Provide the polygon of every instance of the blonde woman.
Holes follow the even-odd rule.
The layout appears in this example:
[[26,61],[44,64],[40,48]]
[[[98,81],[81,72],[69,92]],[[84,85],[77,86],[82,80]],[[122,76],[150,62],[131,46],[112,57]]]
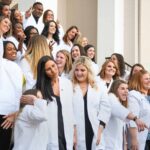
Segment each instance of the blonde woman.
[[69,78],[69,74],[71,69],[72,69],[72,61],[70,53],[66,50],[61,50],[57,52],[56,57],[56,61],[55,59],[58,68],[59,74],[59,76],[65,77]]
[[95,81],[94,79],[94,75],[92,71],[91,64],[91,60],[84,56],[80,56],[74,63],[72,74],[73,92],[74,90],[73,96],[73,100],[74,112],[76,121],[77,135],[77,147],[76,145],[77,150],[90,150],[103,149],[104,144],[103,141],[102,132],[109,119],[110,111],[110,107],[108,101],[107,95],[97,86]]
[[35,84],[37,76],[37,65],[39,60],[42,56],[49,55],[50,57],[51,53],[50,50],[47,44],[46,38],[45,37],[40,35],[37,35],[33,37],[29,43],[26,54],[25,55],[23,59],[21,60],[20,65],[22,69],[26,79],[26,89],[32,89]]

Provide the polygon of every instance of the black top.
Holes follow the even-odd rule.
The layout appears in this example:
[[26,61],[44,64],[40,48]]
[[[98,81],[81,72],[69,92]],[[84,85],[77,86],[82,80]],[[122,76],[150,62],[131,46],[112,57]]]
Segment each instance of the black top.
[[56,110],[58,110],[57,114],[58,118],[58,138],[59,142],[58,140],[59,144],[59,150],[67,150],[66,146],[66,142],[64,130],[64,126],[62,112],[62,107],[60,99],[60,97],[55,95],[54,96],[56,99],[58,109]]
[[86,146],[86,150],[91,150],[92,146],[92,143],[94,134],[91,123],[89,119],[87,107],[87,91],[84,97],[83,96],[84,102],[84,109],[85,123],[85,132]]

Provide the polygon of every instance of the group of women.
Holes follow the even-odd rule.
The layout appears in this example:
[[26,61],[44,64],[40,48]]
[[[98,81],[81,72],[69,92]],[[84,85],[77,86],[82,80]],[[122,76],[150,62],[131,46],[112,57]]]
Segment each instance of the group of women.
[[[10,28],[10,20],[4,16],[0,16],[0,89],[1,96],[0,101],[0,147],[4,150],[8,150],[11,142],[12,127],[14,123],[14,143],[13,150],[27,150],[25,149],[34,150],[34,146],[38,150],[102,150],[125,150],[129,149],[134,150],[144,150],[148,133],[148,129],[150,125],[150,104],[148,100],[150,85],[150,75],[141,64],[137,64],[133,66],[130,74],[125,70],[125,66],[123,56],[116,53],[112,54],[110,59],[105,61],[101,68],[96,64],[95,57],[95,49],[93,45],[89,44],[87,39],[81,42],[74,44],[79,34],[79,29],[75,26],[71,26],[66,32],[60,41],[58,24],[54,20],[46,21],[45,26],[41,36],[38,32],[35,27],[27,27],[24,33],[22,26],[18,23],[14,26],[16,30],[12,36],[15,41],[9,41],[5,35]],[[33,94],[22,95],[22,90],[26,90],[35,88],[41,94],[41,98],[31,95]],[[19,103],[24,106],[19,112]],[[41,141],[43,137],[44,142]]]

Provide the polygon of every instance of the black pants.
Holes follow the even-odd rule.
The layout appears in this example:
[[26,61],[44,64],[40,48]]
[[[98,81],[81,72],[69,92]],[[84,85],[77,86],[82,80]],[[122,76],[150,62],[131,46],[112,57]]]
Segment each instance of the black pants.
[[145,150],[150,150],[150,140],[148,140],[146,141]]
[[11,141],[12,129],[12,128],[7,129],[3,129],[1,126],[1,125],[5,119],[3,119],[3,115],[0,115],[0,150],[9,150]]

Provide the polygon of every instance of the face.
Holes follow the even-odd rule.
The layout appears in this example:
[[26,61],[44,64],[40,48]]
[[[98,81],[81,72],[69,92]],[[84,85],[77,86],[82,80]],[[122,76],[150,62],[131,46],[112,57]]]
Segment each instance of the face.
[[4,57],[9,60],[13,61],[16,60],[17,56],[17,51],[15,47],[12,43],[8,43],[6,46],[5,52],[5,56]]
[[143,89],[146,90],[150,89],[150,75],[147,73],[143,75],[141,81],[143,85]]
[[87,56],[91,59],[93,59],[95,55],[95,51],[94,47],[90,47],[87,51]]
[[0,0],[5,4],[10,5],[12,1],[13,0]]
[[19,10],[15,10],[14,14],[14,18],[20,23],[24,22],[23,21],[23,16],[22,16],[20,11]]
[[11,24],[9,19],[7,18],[3,19],[0,23],[0,29],[3,34],[9,31],[10,27],[10,23]]
[[32,30],[31,28],[30,34],[30,38],[31,38],[36,35],[38,35],[38,34],[37,30],[33,28]]
[[21,24],[19,23],[18,22],[15,26],[14,30],[14,34],[17,35],[21,32],[23,32],[23,28]]
[[127,100],[128,92],[128,85],[123,83],[121,84],[120,85],[117,90],[118,96],[118,98],[122,101],[126,101]]
[[72,48],[71,55],[73,59],[74,60],[75,60],[80,57],[81,54],[80,53],[79,47],[77,46],[75,46]]
[[114,76],[116,72],[116,68],[114,64],[111,62],[109,62],[106,66],[105,71],[105,75],[113,77]]
[[88,43],[88,39],[85,37],[82,38],[82,43],[81,43],[84,48]]
[[43,12],[43,6],[39,4],[35,5],[34,8],[33,15],[37,17],[41,17]]
[[118,61],[116,56],[114,55],[113,56],[112,54],[111,59],[118,67]]
[[55,62],[51,60],[50,60],[46,62],[45,65],[45,69],[46,75],[50,78],[57,78],[58,76],[58,70],[57,66]]
[[47,12],[46,21],[49,21],[54,20],[54,15],[52,11],[49,11]]
[[60,68],[64,68],[66,63],[66,58],[64,54],[60,52],[58,52],[56,56],[56,63],[59,69]]
[[133,75],[138,72],[142,70],[144,70],[139,66],[135,66],[133,70],[132,75]]
[[10,10],[9,5],[5,5],[2,10],[2,14],[7,17],[11,16],[10,15]]
[[74,39],[77,33],[77,29],[74,28],[68,32],[68,39],[70,40]]
[[75,69],[75,73],[74,71],[75,75],[75,77],[79,83],[82,83],[87,82],[88,75],[88,71],[86,67],[85,66],[81,64],[82,65],[77,65]]
[[49,33],[51,34],[55,34],[56,30],[56,24],[53,22],[52,21],[49,25]]

